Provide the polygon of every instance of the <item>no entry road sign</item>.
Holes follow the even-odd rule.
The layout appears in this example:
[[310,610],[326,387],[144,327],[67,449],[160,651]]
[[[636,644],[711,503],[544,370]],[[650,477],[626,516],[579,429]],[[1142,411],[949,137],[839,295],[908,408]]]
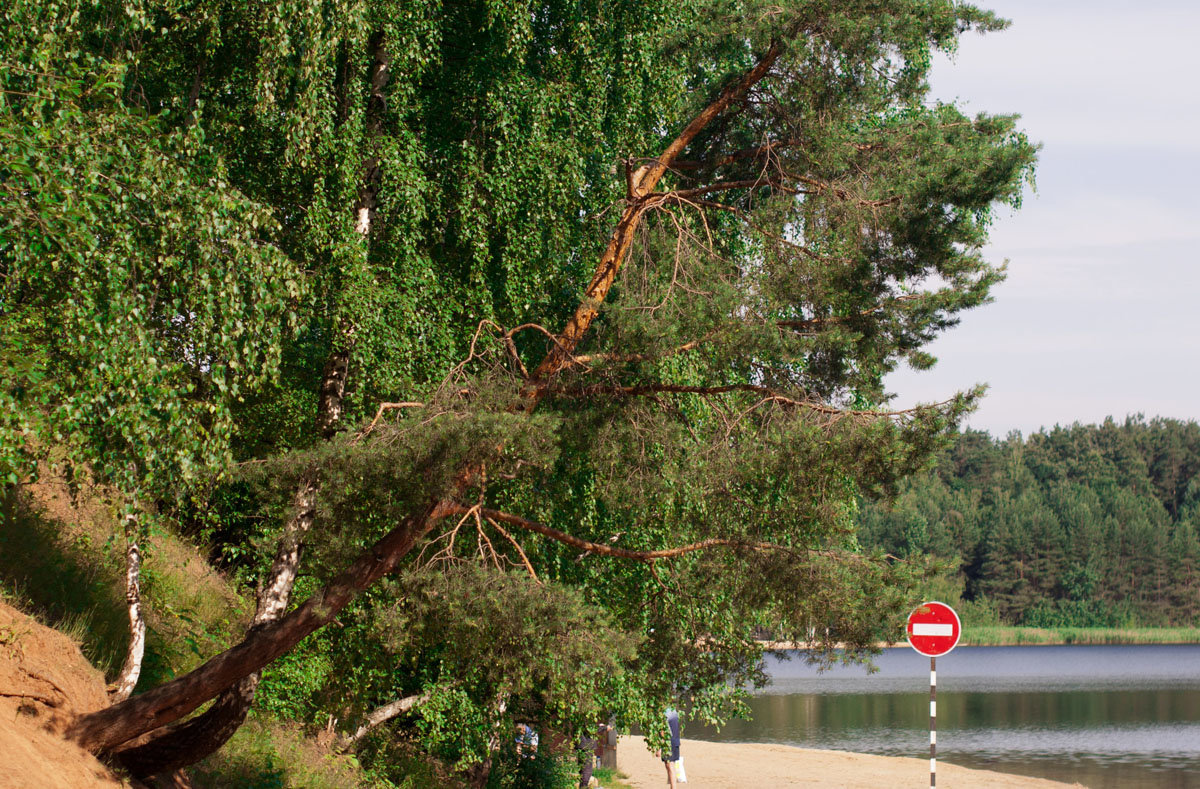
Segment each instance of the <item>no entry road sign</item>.
[[907,633],[909,644],[920,654],[931,657],[935,657],[947,654],[956,646],[961,635],[961,623],[957,614],[951,607],[939,602],[926,602],[912,611],[907,619]]
[[917,652],[930,658],[930,788],[936,789],[936,657],[949,653],[957,644],[961,635],[961,623],[957,614],[951,607],[939,602],[925,602],[910,613],[907,622],[908,641]]

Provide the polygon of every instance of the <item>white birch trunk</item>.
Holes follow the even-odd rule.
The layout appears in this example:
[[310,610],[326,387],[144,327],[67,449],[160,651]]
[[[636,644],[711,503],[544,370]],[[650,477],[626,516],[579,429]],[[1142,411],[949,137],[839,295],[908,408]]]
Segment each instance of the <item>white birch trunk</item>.
[[350,748],[372,730],[383,723],[409,711],[415,706],[428,700],[429,694],[418,694],[399,699],[379,707],[368,714],[358,728],[351,734],[343,738],[340,746],[342,750]]
[[[137,776],[155,775],[193,762],[219,748],[243,722],[253,702],[261,672],[254,672],[219,694],[209,710],[185,722],[174,724],[164,732],[121,753],[121,762]],[[304,540],[314,521],[317,482],[311,475],[304,478],[294,495],[294,513],[285,525],[271,569],[258,590],[252,628],[266,625],[282,618],[286,612],[298,570]],[[337,326],[337,336],[323,371],[315,425],[323,439],[333,438],[343,415],[343,403],[354,327]],[[389,58],[382,32],[372,38],[371,90],[368,109],[369,137],[382,133],[382,112],[386,104],[385,90],[389,77]],[[365,175],[353,213],[354,230],[363,237],[364,261],[368,250],[380,179],[380,162],[370,155],[364,163]]]
[[124,664],[110,694],[111,702],[116,703],[125,700],[130,696],[139,678],[145,651],[146,625],[141,611],[140,590],[140,578],[141,554],[138,542],[138,521],[135,515],[127,514],[125,518],[125,531],[127,544],[126,557],[126,601],[130,625],[130,639]]

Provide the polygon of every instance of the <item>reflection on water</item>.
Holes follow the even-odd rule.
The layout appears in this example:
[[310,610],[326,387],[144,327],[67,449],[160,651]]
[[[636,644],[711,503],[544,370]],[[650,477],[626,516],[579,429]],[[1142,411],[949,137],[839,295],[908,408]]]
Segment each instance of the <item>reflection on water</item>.
[[[963,647],[938,660],[938,757],[951,763],[1077,782],[1094,789],[1137,787],[1160,789],[1200,789],[1200,646]],[[719,732],[697,725],[687,727],[686,737],[726,741],[767,742],[891,755],[924,756],[928,747],[928,659],[906,648],[888,650],[875,662],[880,671],[869,675],[862,667],[840,667],[821,673],[799,660],[769,659],[768,669],[775,683],[751,699],[752,721],[734,721]]]

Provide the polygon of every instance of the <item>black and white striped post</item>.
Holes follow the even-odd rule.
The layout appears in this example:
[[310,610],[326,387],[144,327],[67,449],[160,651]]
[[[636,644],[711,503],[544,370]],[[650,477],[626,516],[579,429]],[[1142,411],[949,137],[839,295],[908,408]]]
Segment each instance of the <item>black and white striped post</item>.
[[939,602],[927,602],[916,608],[908,617],[907,628],[908,641],[917,652],[930,658],[930,788],[936,789],[936,724],[937,712],[936,689],[936,658],[950,652],[957,644],[961,635],[961,622],[952,608]]
[[936,657],[930,657],[930,736],[929,740],[930,746],[930,789],[936,788]]

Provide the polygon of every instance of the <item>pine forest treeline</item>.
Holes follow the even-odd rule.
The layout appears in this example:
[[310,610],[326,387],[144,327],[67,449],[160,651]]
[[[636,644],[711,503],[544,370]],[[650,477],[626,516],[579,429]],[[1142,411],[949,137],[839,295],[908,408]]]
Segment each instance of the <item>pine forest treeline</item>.
[[1076,425],[998,439],[970,430],[939,458],[935,471],[907,482],[894,502],[866,505],[860,517],[863,540],[901,556],[926,553],[956,561],[966,610],[979,620],[1038,626],[1176,626],[1196,624],[1200,613],[1200,424],[1175,420],[1130,418],[1122,424],[1109,420],[1100,425]]

